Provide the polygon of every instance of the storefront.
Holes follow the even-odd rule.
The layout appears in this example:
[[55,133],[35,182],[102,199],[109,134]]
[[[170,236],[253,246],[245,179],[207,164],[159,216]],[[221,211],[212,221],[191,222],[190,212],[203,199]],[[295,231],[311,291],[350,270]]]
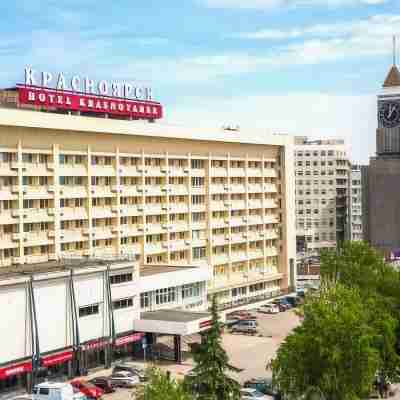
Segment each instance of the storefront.
[[111,342],[109,338],[101,338],[84,343],[81,348],[81,366],[84,371],[95,368],[99,368],[104,367],[109,365],[110,361],[109,353],[110,349],[109,350]]
[[125,334],[120,336],[115,339],[113,353],[113,360],[119,361],[128,360],[137,357],[141,357],[142,351],[142,339],[145,335],[144,333],[134,332],[135,333]]
[[28,384],[28,375],[32,370],[32,364],[31,360],[27,361],[25,361],[18,363],[1,367],[0,368],[0,392],[15,392],[24,391]]
[[41,366],[46,368],[46,379],[59,380],[65,380],[73,375],[72,368],[72,363],[74,355],[72,349],[68,349],[54,354],[42,356],[41,361]]

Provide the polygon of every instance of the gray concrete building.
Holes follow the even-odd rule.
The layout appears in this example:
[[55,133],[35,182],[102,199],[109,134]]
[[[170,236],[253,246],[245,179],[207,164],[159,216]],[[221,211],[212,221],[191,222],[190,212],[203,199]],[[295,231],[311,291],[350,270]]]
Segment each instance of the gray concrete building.
[[362,215],[363,211],[362,204],[362,166],[358,165],[352,165],[349,173],[348,210],[348,222],[346,225],[346,239],[353,241],[359,241],[363,240],[363,220]]
[[373,246],[380,249],[387,255],[400,247],[400,126],[400,73],[396,65],[392,65],[382,89],[378,96],[378,126],[376,134],[376,141],[377,151],[376,156],[371,158],[368,172],[364,174],[367,179],[368,190],[366,193],[368,206],[366,226],[367,238]]

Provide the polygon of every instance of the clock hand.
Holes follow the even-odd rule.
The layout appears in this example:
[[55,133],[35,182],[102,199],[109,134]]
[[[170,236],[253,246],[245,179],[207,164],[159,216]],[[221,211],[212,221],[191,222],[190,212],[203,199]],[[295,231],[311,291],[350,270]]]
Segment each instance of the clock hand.
[[396,107],[394,106],[390,106],[389,111],[388,119],[390,119],[392,115],[395,110]]

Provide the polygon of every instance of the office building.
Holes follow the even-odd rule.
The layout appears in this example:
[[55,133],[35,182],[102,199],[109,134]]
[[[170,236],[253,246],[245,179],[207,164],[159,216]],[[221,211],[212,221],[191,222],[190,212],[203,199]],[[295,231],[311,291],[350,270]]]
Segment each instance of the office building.
[[349,181],[348,202],[348,214],[347,235],[346,239],[353,241],[359,241],[363,240],[363,211],[362,196],[363,190],[362,185],[363,181],[362,176],[362,166],[358,165],[352,165],[351,168],[348,183]]
[[313,140],[306,137],[295,137],[295,153],[296,195],[296,228],[297,250],[300,255],[317,255],[321,249],[335,248],[339,242],[345,240],[349,183],[349,172],[350,168],[345,145],[343,140]]

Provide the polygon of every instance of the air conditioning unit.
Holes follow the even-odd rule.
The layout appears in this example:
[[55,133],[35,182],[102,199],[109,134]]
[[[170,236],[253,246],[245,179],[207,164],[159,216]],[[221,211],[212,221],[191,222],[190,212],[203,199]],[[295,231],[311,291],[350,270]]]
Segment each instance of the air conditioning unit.
[[189,173],[190,169],[189,171],[189,168],[184,168],[184,173]]
[[166,173],[168,172],[168,169],[166,168],[161,168],[161,172]]
[[185,240],[185,245],[190,245],[191,243],[191,241],[189,240]]

